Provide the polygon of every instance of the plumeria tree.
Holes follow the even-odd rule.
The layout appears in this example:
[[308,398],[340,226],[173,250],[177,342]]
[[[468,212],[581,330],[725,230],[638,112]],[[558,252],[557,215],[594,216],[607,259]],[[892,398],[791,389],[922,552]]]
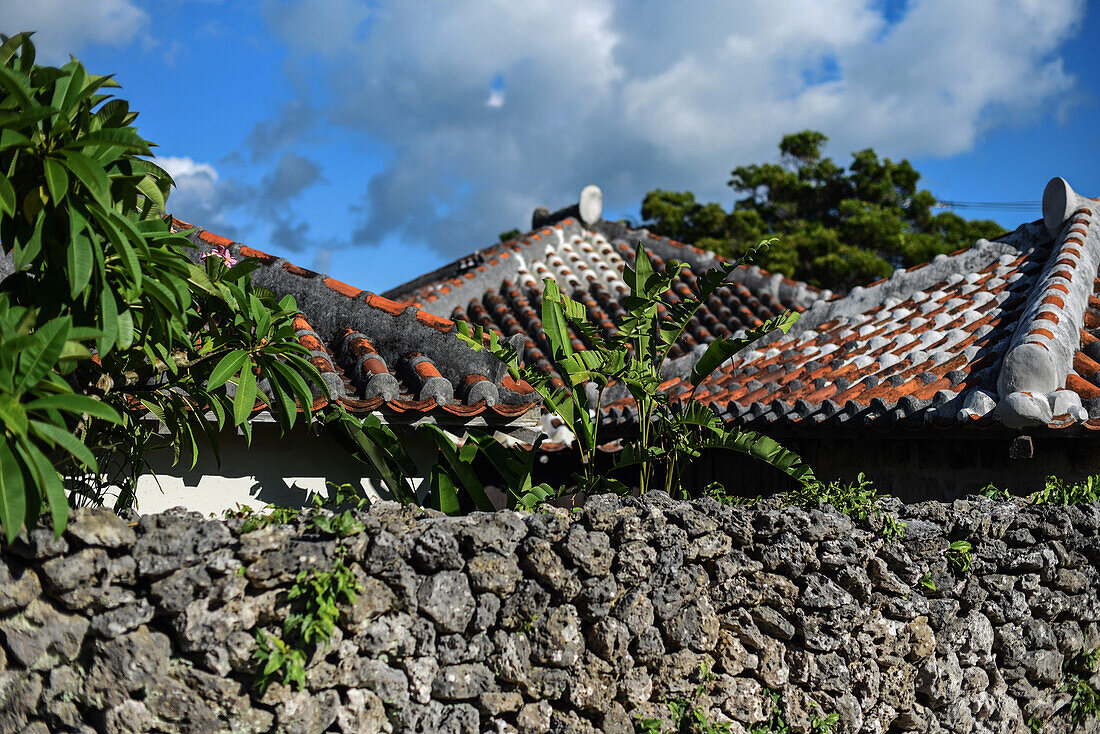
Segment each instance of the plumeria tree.
[[216,450],[219,430],[233,424],[249,435],[249,416],[259,406],[268,406],[285,429],[310,416],[315,394],[326,388],[291,326],[298,309],[292,297],[279,298],[251,284],[252,260],[239,262],[223,247],[198,260],[188,239],[172,231],[164,209],[173,180],[151,160],[153,145],[138,134],[128,104],[106,92],[119,86],[111,77],[91,74],[76,59],[61,67],[37,66],[30,34],[21,33],[0,42],[0,234],[8,275],[0,284],[0,523],[9,542],[47,507],[57,533],[65,526],[70,502],[102,502],[112,497],[117,508],[129,506],[147,452],[162,447],[194,465],[203,435]]

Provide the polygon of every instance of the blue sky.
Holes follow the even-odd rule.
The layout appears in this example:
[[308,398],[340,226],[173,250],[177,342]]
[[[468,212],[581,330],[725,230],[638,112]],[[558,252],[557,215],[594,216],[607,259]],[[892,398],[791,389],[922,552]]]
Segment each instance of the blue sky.
[[[852,151],[867,147],[915,163],[927,188],[946,201],[1037,202],[1048,179],[1060,174],[1081,194],[1100,196],[1099,12],[1081,0],[818,0],[812,1],[524,0],[232,0],[0,0],[1,31],[36,30],[40,59],[61,63],[72,52],[95,73],[115,73],[146,137],[159,144],[158,156],[176,176],[178,188],[168,207],[179,217],[371,290],[382,291],[494,241],[498,232],[527,225],[533,207],[572,204],[583,186],[594,182],[604,191],[606,217],[637,217],[642,195],[653,188],[695,191],[701,199],[732,203],[727,174],[736,165],[773,159],[782,134],[812,127],[830,135],[829,155],[846,164]],[[1008,227],[1039,217],[1038,208],[1026,211],[980,210],[959,213],[996,218]]]

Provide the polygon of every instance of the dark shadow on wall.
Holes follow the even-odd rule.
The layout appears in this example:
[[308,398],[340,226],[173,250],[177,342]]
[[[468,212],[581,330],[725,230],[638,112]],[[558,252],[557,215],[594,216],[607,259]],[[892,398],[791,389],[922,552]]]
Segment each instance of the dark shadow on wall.
[[881,491],[897,496],[907,503],[930,500],[950,501],[979,491],[990,484],[1018,495],[1026,495],[1042,489],[1048,476],[1056,475],[1070,482],[1077,482],[1100,472],[1100,437],[1034,436],[1027,443],[1034,449],[1026,453],[1012,449],[1017,436],[1003,433],[987,438],[947,435],[933,439],[909,437],[888,438],[850,437],[816,441],[794,439],[783,442],[801,454],[822,481],[838,480],[851,483],[861,471],[871,479]]
[[[332,438],[316,435],[305,429],[296,428],[284,437],[276,424],[254,424],[251,445],[232,430],[223,431],[219,437],[220,463],[208,446],[204,446],[194,467],[183,464],[172,466],[170,456],[165,452],[151,457],[151,466],[157,474],[179,478],[186,488],[197,488],[204,478],[216,476],[232,479],[254,479],[250,492],[254,501],[283,506],[303,506],[312,502],[308,491],[298,485],[294,478],[322,478],[336,485],[349,484],[359,487],[365,478],[376,488],[382,487],[377,475],[371,467],[355,459]],[[412,440],[406,444],[419,467],[426,473],[433,457],[427,442]]]

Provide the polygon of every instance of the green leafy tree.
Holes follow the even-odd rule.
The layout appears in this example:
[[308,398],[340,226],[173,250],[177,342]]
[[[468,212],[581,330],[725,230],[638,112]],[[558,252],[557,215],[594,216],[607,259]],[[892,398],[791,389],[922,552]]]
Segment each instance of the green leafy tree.
[[642,203],[642,217],[653,232],[731,256],[763,238],[779,235],[781,240],[760,257],[760,266],[823,287],[841,291],[888,275],[895,269],[928,261],[936,255],[970,246],[978,239],[999,236],[1004,229],[992,220],[967,220],[951,212],[933,213],[936,197],[918,186],[920,175],[907,160],[880,159],[871,148],[855,153],[847,170],[821,153],[827,137],[819,132],[807,131],[785,136],[780,143],[781,162],[740,166],[732,171],[729,184],[740,196],[729,213],[716,203],[699,203],[691,192],[649,191]]
[[[150,160],[152,144],[138,136],[128,104],[103,92],[118,85],[109,77],[90,74],[76,59],[59,68],[36,65],[30,34],[22,33],[0,42],[0,240],[12,272],[0,285],[0,521],[9,543],[23,525],[36,523],[44,500],[59,534],[66,523],[69,502],[102,502],[110,491],[118,492],[116,507],[128,506],[147,451],[169,447],[177,459],[197,460],[198,440],[204,433],[216,448],[217,433],[228,423],[249,431],[248,417],[258,404],[269,406],[285,429],[293,426],[301,410],[309,420],[314,399],[311,383],[323,394],[325,386],[293,330],[296,303],[253,287],[248,275],[255,262],[235,263],[226,250],[195,263],[191,242],[170,230],[164,207],[173,181]],[[158,425],[167,426],[169,436],[159,436]]]

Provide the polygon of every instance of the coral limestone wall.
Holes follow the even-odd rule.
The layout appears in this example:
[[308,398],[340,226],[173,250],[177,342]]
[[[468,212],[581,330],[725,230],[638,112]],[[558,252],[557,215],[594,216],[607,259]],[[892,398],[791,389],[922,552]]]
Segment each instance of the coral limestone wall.
[[[682,504],[656,492],[640,500],[596,498],[577,513],[497,513],[450,519],[392,505],[375,505],[345,539],[330,536],[331,526],[300,516],[293,525],[250,529],[176,510],[126,523],[106,512],[79,512],[60,541],[40,528],[0,552],[0,732],[594,732],[671,731],[676,713],[731,731],[805,731],[837,714],[836,732],[1023,732],[1045,720],[1045,731],[1097,731],[1096,716],[1069,702],[1089,681],[1086,653],[1099,645],[1100,506],[1030,506],[979,499],[892,507],[908,525],[901,540],[889,540],[835,512],[762,505],[732,508],[709,501]],[[257,630],[289,637],[283,622],[310,601],[288,593],[302,571],[344,567],[360,590],[353,605],[342,601],[329,644],[307,646],[302,684],[273,682],[261,693],[254,685]],[[958,539],[972,544],[968,553],[949,548]]]

